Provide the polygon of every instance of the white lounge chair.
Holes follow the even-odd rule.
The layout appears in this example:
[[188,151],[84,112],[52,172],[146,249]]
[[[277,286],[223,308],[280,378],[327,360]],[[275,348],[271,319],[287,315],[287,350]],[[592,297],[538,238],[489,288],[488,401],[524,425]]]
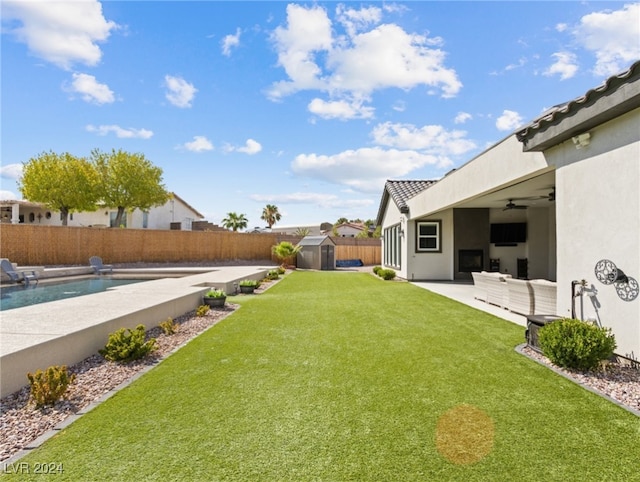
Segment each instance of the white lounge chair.
[[19,271],[14,268],[12,263],[8,259],[4,258],[0,262],[0,266],[2,270],[10,279],[12,281],[17,283],[22,282],[27,286],[32,282],[38,283],[38,275],[36,271],[32,270]]
[[91,265],[93,269],[96,274],[103,274],[112,273],[113,267],[109,264],[105,265],[100,257],[96,256],[92,256],[89,260]]

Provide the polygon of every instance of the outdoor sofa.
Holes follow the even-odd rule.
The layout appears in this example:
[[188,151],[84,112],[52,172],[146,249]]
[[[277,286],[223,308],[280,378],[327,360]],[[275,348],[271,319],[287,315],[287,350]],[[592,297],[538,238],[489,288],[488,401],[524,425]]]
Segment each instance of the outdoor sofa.
[[478,299],[485,302],[499,306],[504,307],[507,297],[507,289],[505,279],[511,278],[511,275],[497,272],[489,272],[484,271],[480,272],[471,272],[474,283],[474,298]]
[[522,315],[543,314],[552,315],[556,313],[557,291],[557,283],[552,281],[542,279],[528,280],[517,279],[508,274],[496,272],[483,272],[471,272],[474,283],[474,298],[509,310]]

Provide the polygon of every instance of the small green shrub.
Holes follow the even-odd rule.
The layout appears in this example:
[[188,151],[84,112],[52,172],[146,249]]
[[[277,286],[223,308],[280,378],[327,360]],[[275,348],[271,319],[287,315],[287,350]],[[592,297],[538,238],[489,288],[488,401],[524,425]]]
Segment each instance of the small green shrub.
[[283,267],[281,266],[276,269],[277,271],[280,275],[284,275],[286,273],[286,269]]
[[378,275],[380,270],[384,269],[380,266],[374,266],[372,270],[374,274]]
[[53,405],[64,396],[70,384],[75,381],[76,375],[74,374],[69,375],[66,365],[61,366],[49,366],[46,371],[38,370],[33,374],[28,372],[27,377],[30,384],[30,392],[31,398],[35,401],[37,409],[38,408],[48,405]]
[[278,280],[280,275],[278,269],[274,269],[269,271],[266,277],[269,280]]
[[120,361],[125,362],[139,359],[145,356],[156,348],[156,339],[152,338],[145,342],[145,329],[144,325],[140,324],[133,330],[122,328],[111,334],[108,342],[104,349],[99,350],[99,353],[106,359],[110,361]]
[[385,280],[391,280],[395,278],[396,274],[395,270],[391,269],[382,269],[378,271],[378,275],[384,279]]
[[210,289],[204,296],[208,298],[223,298],[227,296],[225,292],[222,290],[214,289]]
[[566,318],[549,323],[540,329],[538,333],[538,340],[543,353],[555,364],[561,367],[579,370],[591,370],[597,367],[600,362],[611,357],[616,347],[615,339],[609,328],[603,328],[575,319]]
[[210,310],[210,307],[207,305],[199,305],[196,311],[196,316],[201,317],[205,316]]
[[244,287],[249,287],[258,288],[260,284],[260,281],[256,280],[246,279],[248,280],[243,280],[239,282],[239,286]]
[[168,319],[160,323],[159,325],[163,331],[165,335],[171,335],[175,334],[178,330],[179,326],[170,316]]

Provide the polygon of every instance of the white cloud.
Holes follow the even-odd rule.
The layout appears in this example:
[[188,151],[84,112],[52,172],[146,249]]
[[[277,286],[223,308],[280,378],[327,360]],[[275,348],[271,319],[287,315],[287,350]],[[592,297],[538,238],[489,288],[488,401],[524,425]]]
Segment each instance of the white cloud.
[[429,165],[439,165],[441,160],[436,156],[409,150],[385,149],[375,147],[349,150],[333,155],[301,154],[297,156],[292,163],[292,171],[296,174],[350,187],[357,191],[374,192],[379,192],[388,178],[396,178],[405,176],[413,170]]
[[87,125],[85,129],[89,132],[95,133],[102,136],[105,136],[110,133],[114,133],[119,138],[133,138],[148,139],[153,136],[153,132],[147,129],[123,128],[117,125],[101,125],[99,126]]
[[260,143],[252,139],[248,139],[243,147],[236,148],[237,151],[251,155],[252,155],[256,154],[262,150],[262,147]]
[[58,2],[35,1],[2,1],[2,14],[5,19],[18,19],[22,26],[8,29],[19,41],[25,43],[32,54],[67,70],[76,62],[92,66],[98,64],[103,54],[97,43],[106,41],[112,30],[118,28],[117,24],[104,18],[101,2],[93,0]]
[[575,54],[568,52],[558,52],[551,55],[557,60],[542,74],[546,76],[560,75],[560,79],[564,80],[572,78],[578,70],[577,59]]
[[4,190],[0,190],[0,200],[16,200],[18,199],[16,195],[16,194],[11,191]]
[[258,142],[252,139],[247,139],[244,146],[234,146],[228,143],[224,145],[223,150],[228,153],[229,152],[239,152],[251,155],[257,154],[258,152],[262,151],[262,145]]
[[115,98],[113,93],[106,84],[99,83],[94,76],[80,73],[74,73],[70,91],[81,94],[83,100],[90,103],[100,104],[110,103],[114,102]]
[[518,62],[510,64],[505,67],[505,71],[508,71],[515,70],[522,67],[527,64],[527,59],[525,58],[519,58]]
[[19,163],[15,163],[13,164],[9,164],[0,166],[0,177],[17,180],[22,176],[23,165]]
[[166,97],[170,103],[178,107],[183,108],[191,107],[195,94],[198,90],[193,85],[182,78],[166,75],[165,78],[165,85],[168,90]]
[[359,100],[368,100],[372,91],[390,88],[411,89],[418,86],[426,86],[440,91],[442,97],[454,97],[462,86],[454,70],[444,67],[445,54],[440,48],[442,39],[408,33],[396,24],[375,25],[381,20],[380,9],[375,8],[356,10],[338,6],[338,21],[346,26],[346,34],[334,36],[333,27],[325,9],[317,6],[307,8],[291,4],[287,8],[287,24],[276,28],[271,36],[278,53],[278,62],[284,69],[289,79],[274,83],[267,94],[273,101],[298,91],[313,89],[329,93],[334,102],[342,97]]
[[422,127],[417,127],[411,124],[404,124],[387,122],[378,125],[372,130],[371,135],[376,143],[383,146],[416,150],[433,155],[440,159],[439,164],[446,166],[451,164],[448,155],[460,155],[472,150],[476,147],[475,143],[465,138],[467,133],[459,130],[449,131],[438,125],[426,125]]
[[336,20],[344,26],[349,36],[353,36],[359,31],[366,29],[368,26],[377,24],[381,21],[382,15],[382,10],[377,7],[362,8],[358,10],[352,8],[348,8],[343,4],[339,4],[336,9]]
[[235,35],[230,34],[225,36],[221,42],[222,53],[226,56],[230,56],[232,48],[236,47],[240,44],[241,29],[237,28]]
[[283,67],[291,80],[275,83],[270,92],[270,96],[275,99],[282,97],[299,90],[322,88],[323,82],[317,78],[321,74],[321,70],[315,62],[314,52],[330,51],[333,42],[331,28],[331,23],[323,8],[315,6],[308,9],[294,4],[288,4],[287,9],[288,28],[277,27],[272,34],[272,40],[275,44],[278,52],[278,64]]
[[188,150],[194,152],[200,152],[209,151],[214,149],[214,147],[210,140],[203,136],[194,136],[193,141],[185,143],[183,147]]
[[393,104],[392,109],[398,112],[404,112],[406,109],[406,103],[403,101],[397,101]]
[[564,32],[568,29],[568,25],[565,23],[558,23],[555,28],[557,32]]
[[468,113],[464,112],[459,112],[454,119],[454,123],[457,124],[462,124],[472,119],[472,115]]
[[504,110],[502,115],[496,120],[496,127],[501,131],[511,131],[516,129],[522,125],[523,119],[517,112],[508,110]]
[[573,32],[576,39],[582,46],[596,55],[596,63],[593,70],[595,75],[602,76],[608,76],[613,75],[628,67],[632,63],[640,57],[640,21],[640,3],[626,4],[621,10],[612,11],[606,10],[585,15]]
[[316,97],[308,104],[308,111],[325,119],[330,119],[335,118],[343,120],[360,118],[365,119],[373,117],[375,109],[372,107],[363,106],[361,102],[354,101],[350,102],[346,100],[332,101],[325,101]]
[[371,205],[375,202],[370,199],[344,199],[332,194],[301,192],[295,192],[297,193],[266,195],[255,194],[249,196],[253,201],[280,204],[312,204],[324,209],[333,208],[343,208],[366,207]]

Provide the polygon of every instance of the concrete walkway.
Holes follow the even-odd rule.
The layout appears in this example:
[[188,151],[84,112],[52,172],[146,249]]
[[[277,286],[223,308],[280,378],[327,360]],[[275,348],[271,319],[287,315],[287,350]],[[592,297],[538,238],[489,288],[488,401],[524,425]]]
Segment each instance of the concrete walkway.
[[[148,330],[170,317],[174,318],[196,309],[202,302],[202,296],[210,288],[218,288],[233,294],[234,283],[244,279],[262,279],[273,266],[233,266],[202,269],[175,268],[171,274],[165,269],[146,269],[137,271],[145,276],[154,275],[162,278],[113,288],[104,292],[3,311],[0,320],[0,397],[4,397],[27,384],[27,373],[55,365],[73,365],[94,354],[106,344],[109,334],[121,328],[133,328],[142,323]],[[122,270],[124,274],[131,276],[134,270]]]
[[473,297],[474,287],[472,283],[466,283],[446,281],[439,282],[435,281],[425,281],[423,282],[411,282],[417,286],[423,288],[486,312],[524,327],[526,327],[527,321],[526,317],[509,311],[500,307],[480,301]]

